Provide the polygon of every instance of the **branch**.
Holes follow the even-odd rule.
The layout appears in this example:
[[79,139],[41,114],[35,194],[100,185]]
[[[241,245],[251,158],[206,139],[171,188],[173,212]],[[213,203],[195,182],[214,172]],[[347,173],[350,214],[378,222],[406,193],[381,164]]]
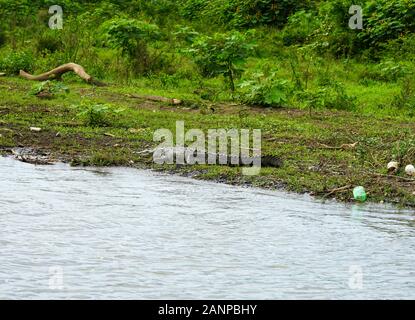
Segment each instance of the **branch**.
[[63,74],[69,72],[75,72],[77,75],[88,83],[99,86],[105,86],[105,84],[94,79],[93,77],[86,73],[83,67],[77,64],[73,63],[69,63],[60,66],[52,70],[42,74],[38,75],[32,75],[20,69],[20,76],[24,78],[29,80],[40,81],[44,81],[54,79],[60,79]]

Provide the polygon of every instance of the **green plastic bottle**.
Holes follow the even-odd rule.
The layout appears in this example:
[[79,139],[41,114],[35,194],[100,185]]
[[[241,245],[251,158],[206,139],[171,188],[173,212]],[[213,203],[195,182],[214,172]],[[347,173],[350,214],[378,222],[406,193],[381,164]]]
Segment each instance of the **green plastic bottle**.
[[360,186],[353,188],[353,193],[354,199],[361,202],[365,202],[367,198],[367,196],[364,187]]

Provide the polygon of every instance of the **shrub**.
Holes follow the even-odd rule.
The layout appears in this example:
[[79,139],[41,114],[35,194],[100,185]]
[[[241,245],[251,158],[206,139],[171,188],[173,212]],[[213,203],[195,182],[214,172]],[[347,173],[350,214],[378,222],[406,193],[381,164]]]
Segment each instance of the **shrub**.
[[346,110],[350,111],[354,109],[356,105],[355,97],[350,96],[346,93],[343,85],[337,82],[333,82],[328,86],[320,87],[315,90],[307,90],[301,91],[297,93],[297,97],[303,102],[305,106],[309,109],[310,113],[312,109],[325,108],[331,109]]
[[178,40],[183,42],[187,44],[192,44],[199,34],[199,33],[190,27],[186,26],[182,26],[178,25],[177,27],[176,25],[176,30],[173,34],[176,38]]
[[240,76],[243,71],[241,65],[250,54],[253,48],[253,45],[247,41],[247,35],[236,31],[226,33],[217,33],[212,36],[205,36],[205,35],[197,37],[190,50],[188,50],[199,69],[200,73],[204,76],[209,77],[213,77],[219,75],[223,75],[228,82],[232,91],[235,91],[235,79]]
[[69,92],[69,88],[67,87],[63,84],[59,82],[53,81],[48,81],[50,80],[33,85],[31,90],[30,93],[39,97],[48,98],[52,98],[55,94],[65,93]]
[[9,74],[13,74],[17,75],[21,69],[27,72],[32,72],[34,67],[34,58],[32,54],[28,52],[23,51],[21,52],[12,52],[5,56],[0,62],[0,70],[2,70]]
[[53,53],[59,50],[63,49],[64,46],[62,41],[60,38],[60,34],[58,30],[47,30],[46,32],[42,33],[39,37],[36,42],[36,49],[38,53],[43,53],[47,52],[49,53]]
[[133,19],[115,18],[104,23],[103,26],[106,44],[113,48],[121,50],[122,55],[127,57],[136,74],[141,74],[146,72],[149,70],[150,62],[148,47],[148,41],[157,39],[160,35],[159,29],[157,25],[151,24],[146,22]]
[[213,21],[232,28],[241,28],[254,27],[262,25],[271,25],[281,27],[286,23],[288,17],[298,10],[310,7],[312,1],[288,0],[254,0],[250,1],[244,0],[227,0],[229,1],[217,0],[204,1],[198,0],[186,0],[182,5],[182,15],[195,19],[204,17],[204,20]]
[[241,96],[241,100],[246,103],[254,105],[258,105],[268,107],[278,107],[287,101],[288,94],[291,89],[289,85],[288,81],[278,81],[275,77],[275,73],[272,73],[270,77],[265,77],[263,73],[257,73],[252,76],[256,79],[243,82],[240,86],[243,90],[243,92]]
[[395,96],[393,100],[392,105],[400,109],[406,108],[414,110],[415,108],[415,90],[411,81],[409,78],[406,78],[402,81],[401,88],[399,95]]
[[77,106],[72,107],[80,111],[77,116],[81,118],[86,126],[97,127],[104,127],[110,125],[111,121],[111,118],[120,113],[124,111],[124,109],[113,109],[110,105],[104,104],[98,104],[94,103],[85,102]]
[[359,50],[355,46],[358,31],[350,29],[348,24],[350,17],[349,10],[350,6],[354,4],[354,0],[332,0],[330,1],[322,2],[318,8],[318,15],[314,18],[316,23],[317,28],[309,35],[311,48],[315,49],[319,53],[324,53],[328,52],[336,57],[341,57],[348,56],[357,52]]
[[288,23],[285,27],[283,31],[283,41],[284,45],[288,46],[296,44],[304,44],[312,33],[313,31],[317,29],[319,21],[316,17],[316,13],[311,11],[306,11],[302,10],[297,12],[288,18]]
[[404,63],[387,60],[380,63],[374,66],[375,67],[368,66],[361,75],[362,78],[370,80],[389,82],[394,82],[408,74],[409,71],[407,67]]
[[388,57],[388,59],[396,61],[397,59],[400,60],[414,61],[415,36],[415,34],[410,34],[406,35],[403,35],[396,39],[391,40],[386,43],[380,45],[382,51],[382,55]]
[[363,32],[359,34],[359,38],[365,47],[377,47],[381,44],[389,40],[398,38],[406,34],[415,32],[415,0],[373,0],[368,2],[365,8],[365,23]]

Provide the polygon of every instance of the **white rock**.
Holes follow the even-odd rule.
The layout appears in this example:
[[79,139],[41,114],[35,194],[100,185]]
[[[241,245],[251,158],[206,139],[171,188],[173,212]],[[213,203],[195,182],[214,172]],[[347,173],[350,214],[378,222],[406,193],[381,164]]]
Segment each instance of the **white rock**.
[[405,167],[405,171],[407,175],[411,176],[415,175],[415,167],[412,165],[408,165]]

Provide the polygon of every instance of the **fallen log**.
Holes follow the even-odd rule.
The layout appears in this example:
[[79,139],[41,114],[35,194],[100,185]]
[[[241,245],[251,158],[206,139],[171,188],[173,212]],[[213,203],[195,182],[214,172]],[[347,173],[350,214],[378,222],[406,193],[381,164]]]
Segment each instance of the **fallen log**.
[[69,63],[60,66],[56,68],[42,74],[38,75],[32,75],[20,69],[20,76],[26,79],[36,81],[43,81],[55,79],[60,80],[63,74],[69,72],[73,72],[77,74],[77,75],[88,83],[98,86],[105,86],[105,84],[101,82],[96,80],[91,76],[87,73],[83,67],[77,64],[73,63]]

